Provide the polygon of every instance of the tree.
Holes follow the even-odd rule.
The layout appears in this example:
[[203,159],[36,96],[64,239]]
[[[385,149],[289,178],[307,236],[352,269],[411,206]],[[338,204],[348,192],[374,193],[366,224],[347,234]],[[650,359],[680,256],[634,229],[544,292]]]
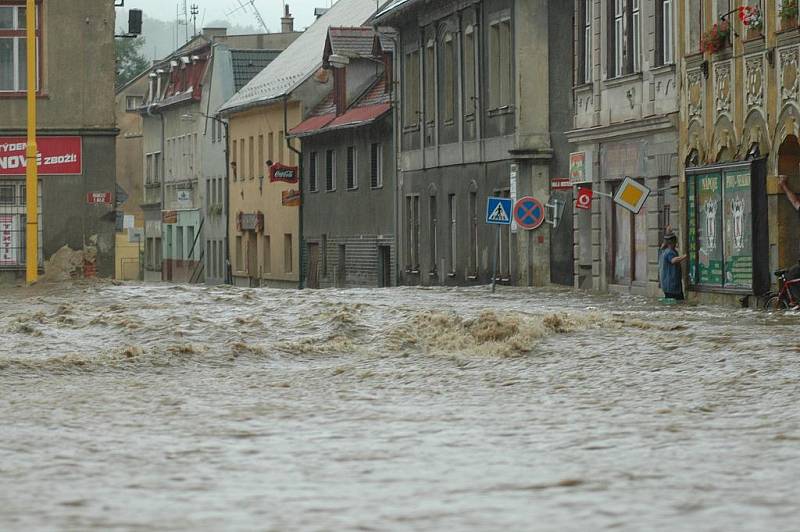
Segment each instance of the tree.
[[145,39],[140,37],[135,39],[125,38],[118,38],[115,40],[116,56],[116,88],[121,87],[141,73],[149,68],[150,64],[141,52],[141,50],[145,43]]

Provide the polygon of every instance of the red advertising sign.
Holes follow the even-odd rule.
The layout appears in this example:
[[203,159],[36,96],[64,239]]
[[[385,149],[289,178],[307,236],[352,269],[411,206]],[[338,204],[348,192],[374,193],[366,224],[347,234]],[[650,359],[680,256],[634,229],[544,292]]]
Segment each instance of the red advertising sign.
[[[82,149],[81,136],[43,136],[37,138],[37,164],[39,175],[82,175]],[[27,142],[25,137],[0,137],[0,176],[18,176],[25,175],[27,166],[26,155]]]
[[576,208],[583,209],[591,209],[592,203],[593,193],[592,189],[588,188],[580,187],[578,190],[578,194],[576,200]]
[[270,168],[270,182],[298,183],[298,167],[292,167],[283,165],[279,163],[274,163]]
[[572,181],[568,178],[552,178],[551,181],[551,190],[570,190],[572,187]]
[[97,204],[111,204],[112,200],[112,194],[109,192],[88,192],[87,195],[87,203],[92,205]]

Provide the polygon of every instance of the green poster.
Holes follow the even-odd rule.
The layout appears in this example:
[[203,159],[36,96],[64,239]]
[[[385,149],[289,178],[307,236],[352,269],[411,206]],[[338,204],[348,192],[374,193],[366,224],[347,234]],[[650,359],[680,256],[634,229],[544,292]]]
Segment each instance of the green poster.
[[692,286],[698,284],[697,271],[697,234],[696,203],[697,199],[696,192],[696,176],[687,176],[687,193],[688,239],[689,271],[689,281]]
[[722,181],[720,173],[697,175],[696,192],[697,228],[696,226],[698,248],[697,252],[699,284],[710,286],[723,286],[723,245],[722,222],[723,216],[722,193]]
[[726,287],[748,289],[752,288],[753,271],[752,248],[752,207],[751,178],[749,168],[726,173],[724,177],[724,190],[723,199],[725,276],[724,283]]

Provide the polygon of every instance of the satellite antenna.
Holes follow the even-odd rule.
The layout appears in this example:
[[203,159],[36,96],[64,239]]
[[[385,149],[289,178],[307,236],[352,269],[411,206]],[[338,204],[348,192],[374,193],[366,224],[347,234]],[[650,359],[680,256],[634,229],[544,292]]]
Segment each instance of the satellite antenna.
[[255,5],[255,0],[237,0],[238,7],[234,8],[226,13],[229,16],[240,11],[247,10],[249,5],[250,10],[265,33],[271,33],[259,11]]

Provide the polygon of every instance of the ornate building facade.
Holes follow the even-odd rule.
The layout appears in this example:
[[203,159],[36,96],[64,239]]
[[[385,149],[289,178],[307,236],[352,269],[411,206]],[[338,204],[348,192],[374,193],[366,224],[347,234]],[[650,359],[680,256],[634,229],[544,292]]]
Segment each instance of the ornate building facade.
[[682,163],[681,197],[683,209],[681,224],[684,243],[690,256],[687,280],[691,291],[702,301],[719,301],[736,298],[745,305],[769,289],[771,271],[779,267],[790,266],[800,258],[800,219],[778,185],[778,176],[786,175],[791,189],[800,191],[800,110],[798,106],[800,39],[796,16],[778,0],[691,0],[681,3],[678,15],[681,95],[680,159]]

